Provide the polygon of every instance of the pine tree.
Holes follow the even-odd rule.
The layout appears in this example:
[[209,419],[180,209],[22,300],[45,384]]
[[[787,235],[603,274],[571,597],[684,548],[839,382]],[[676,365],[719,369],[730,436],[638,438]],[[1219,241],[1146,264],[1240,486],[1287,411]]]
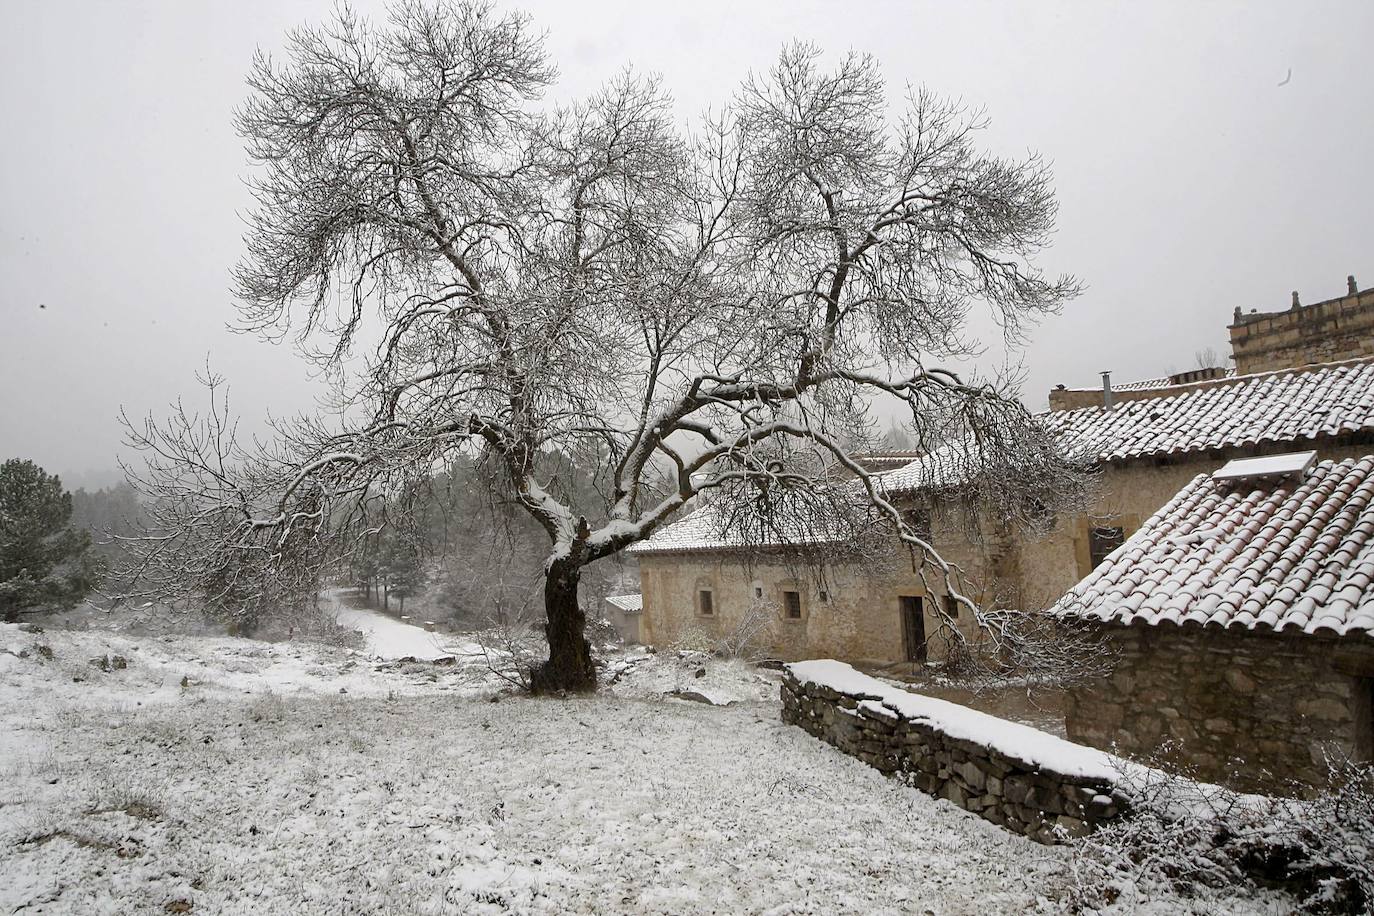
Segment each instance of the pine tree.
[[59,477],[48,474],[31,460],[11,459],[0,466],[0,615],[7,621],[17,620],[21,610],[48,605],[68,605],[87,595],[95,583],[95,566],[86,558],[91,535],[69,525],[72,513],[72,497],[62,487]]

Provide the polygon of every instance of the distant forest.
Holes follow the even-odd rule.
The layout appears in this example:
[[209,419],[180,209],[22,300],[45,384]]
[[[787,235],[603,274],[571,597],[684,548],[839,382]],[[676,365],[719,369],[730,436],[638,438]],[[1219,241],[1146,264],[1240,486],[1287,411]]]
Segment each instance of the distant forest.
[[[543,616],[542,567],[550,545],[544,532],[519,506],[493,498],[483,480],[487,472],[480,460],[465,458],[385,506],[378,515],[378,533],[360,543],[348,567],[339,569],[332,584],[359,588],[362,600],[376,607],[442,622],[459,629],[476,629],[495,624],[535,622]],[[146,518],[137,490],[122,481],[112,486],[72,489],[72,526],[91,531],[93,552],[108,570],[115,571],[126,557],[118,537],[137,535]],[[590,567],[583,579],[583,604],[593,615],[600,615],[605,596],[639,590],[634,565],[608,560]],[[573,473],[571,459],[555,454],[546,458],[546,474],[556,488],[562,480],[585,480],[587,476]],[[590,494],[568,494],[573,504],[591,504]],[[118,592],[120,583],[107,579],[101,592]],[[80,479],[101,479],[101,474],[83,474]]]

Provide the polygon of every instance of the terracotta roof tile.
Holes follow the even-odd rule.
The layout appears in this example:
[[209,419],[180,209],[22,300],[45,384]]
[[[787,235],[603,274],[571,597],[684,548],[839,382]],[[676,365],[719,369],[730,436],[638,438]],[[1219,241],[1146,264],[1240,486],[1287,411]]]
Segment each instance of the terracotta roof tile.
[[1310,633],[1359,634],[1374,636],[1374,457],[1319,462],[1304,479],[1222,482],[1200,474],[1056,605],[1053,613],[1122,623],[1183,624]]
[[[1037,417],[1057,435],[1068,456],[1093,463],[1263,445],[1301,443],[1351,432],[1374,431],[1374,360],[1360,360],[1250,375],[1172,395],[1117,403],[1112,409],[1097,407],[1045,412]],[[963,483],[971,470],[955,449],[936,449],[930,454],[882,477],[886,487],[896,492]]]

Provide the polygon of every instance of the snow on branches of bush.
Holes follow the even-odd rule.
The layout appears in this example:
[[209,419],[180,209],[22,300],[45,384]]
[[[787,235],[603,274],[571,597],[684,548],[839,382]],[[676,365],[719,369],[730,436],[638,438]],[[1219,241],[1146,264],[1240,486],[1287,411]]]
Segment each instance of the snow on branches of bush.
[[1277,798],[1247,795],[1142,768],[1129,774],[1124,788],[1133,795],[1132,815],[1104,826],[1078,844],[1069,866],[1072,883],[1067,900],[1075,911],[1096,911],[1108,906],[1131,910],[1164,893],[1206,898],[1211,890],[1250,888],[1258,895],[1262,888],[1283,890],[1293,895],[1300,912],[1366,914],[1374,904],[1374,766],[1347,764],[1332,767],[1330,785],[1311,799]]

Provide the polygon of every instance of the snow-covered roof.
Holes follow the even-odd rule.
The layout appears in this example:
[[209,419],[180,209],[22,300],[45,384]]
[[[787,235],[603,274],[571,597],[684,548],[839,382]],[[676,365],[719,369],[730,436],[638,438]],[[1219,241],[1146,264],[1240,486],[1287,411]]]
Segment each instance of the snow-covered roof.
[[[1374,432],[1374,360],[1366,359],[1242,376],[1189,388],[1181,393],[1117,403],[1110,409],[1100,406],[1040,413],[1037,418],[1054,432],[1067,456],[1084,462],[1101,463],[1240,447],[1302,443],[1359,432]],[[950,449],[937,449],[929,455],[882,477],[887,490],[897,492],[962,483],[972,470]]]
[[[1127,382],[1113,382],[1111,386],[1113,392],[1133,392],[1178,387],[1193,384],[1237,377],[1236,367],[1218,367],[1214,369],[1202,369]],[[1081,387],[1060,389],[1071,392],[1088,392],[1097,393],[1102,390],[1100,386]]]
[[[775,542],[763,543],[751,542],[738,530],[723,523],[718,512],[712,506],[703,506],[687,516],[660,529],[647,540],[632,545],[626,552],[635,555],[654,553],[677,553],[781,546]],[[795,534],[788,538],[788,547],[816,546],[843,541],[843,536],[838,533],[832,536],[806,528],[799,523]]]
[[643,608],[643,599],[641,593],[613,596],[608,596],[606,600],[623,611],[631,613],[641,612]]
[[[1036,418],[1055,433],[1067,457],[1080,462],[1098,463],[1235,448],[1308,443],[1351,433],[1374,433],[1374,358],[1240,376],[1187,387],[1179,393],[1118,403],[1113,408],[1093,407],[1040,413]],[[926,489],[958,487],[978,475],[981,460],[973,448],[948,444],[877,478],[883,490],[894,496]],[[661,529],[652,538],[631,548],[633,554],[722,550],[749,546],[736,537],[721,534],[718,519],[705,509]]]
[[1319,462],[1302,478],[1289,477],[1268,481],[1214,481],[1209,474],[1198,476],[1054,606],[1054,613],[1126,624],[1192,624],[1236,629],[1374,636],[1374,455],[1366,458]]

